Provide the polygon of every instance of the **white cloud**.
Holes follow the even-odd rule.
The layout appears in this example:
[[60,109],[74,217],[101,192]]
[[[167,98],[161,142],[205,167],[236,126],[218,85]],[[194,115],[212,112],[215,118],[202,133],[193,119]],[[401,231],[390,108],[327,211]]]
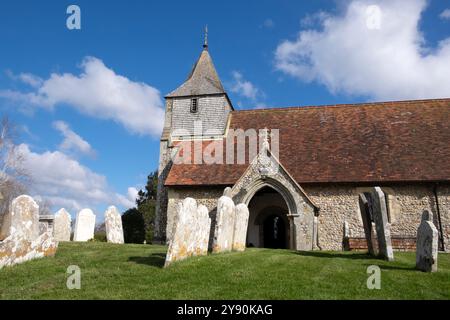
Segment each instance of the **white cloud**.
[[425,47],[425,41],[419,29],[419,22],[427,4],[426,0],[412,0],[408,1],[398,0],[352,0],[342,15],[321,15],[320,29],[301,30],[294,41],[285,40],[276,48],[275,63],[277,69],[289,75],[306,82],[317,82],[326,86],[331,92],[365,96],[378,99],[409,99],[450,97],[450,83],[447,78],[450,73],[450,38],[442,40],[436,49]]
[[248,99],[255,102],[264,95],[261,90],[254,85],[254,84],[249,81],[244,79],[243,74],[238,71],[233,71],[232,76],[233,80],[230,84],[230,91]]
[[82,72],[79,76],[68,73],[61,74],[53,73],[48,79],[44,80],[30,74],[22,74],[19,79],[35,87],[33,92],[25,92],[10,90],[0,90],[0,96],[15,101],[51,109],[60,104],[66,104],[73,107],[83,114],[97,118],[112,120],[119,123],[132,132],[140,134],[159,135],[162,129],[164,116],[163,104],[160,93],[157,89],[144,83],[134,82],[123,76],[116,74],[113,70],[106,67],[102,61],[94,57],[86,57],[81,64]]
[[138,194],[138,190],[134,187],[129,187],[127,191],[127,195],[116,194],[117,199],[119,200],[122,205],[126,208],[132,208],[136,206],[136,201],[135,203]]
[[450,19],[450,9],[446,9],[440,14],[440,18],[443,19],[448,19],[446,20]]
[[133,201],[133,204],[137,198],[139,190],[138,190],[134,187],[129,187],[127,191],[129,192],[127,192],[128,198],[129,200]]
[[49,200],[52,205],[57,208],[64,207],[69,210],[76,211],[86,207],[94,208],[94,207],[102,204],[105,208],[110,205],[116,205],[128,208],[130,203],[128,198],[112,191],[108,185],[106,177],[93,171],[67,155],[59,151],[47,151],[43,153],[37,153],[30,150],[29,146],[25,144],[21,144],[17,147],[24,160],[24,166],[31,175],[32,181],[31,194],[36,197]]
[[60,145],[60,149],[64,151],[73,151],[77,153],[79,152],[86,155],[93,157],[95,156],[95,152],[89,143],[76,133],[70,129],[69,125],[63,121],[57,121],[53,122],[54,129],[56,129],[63,135],[64,139]]

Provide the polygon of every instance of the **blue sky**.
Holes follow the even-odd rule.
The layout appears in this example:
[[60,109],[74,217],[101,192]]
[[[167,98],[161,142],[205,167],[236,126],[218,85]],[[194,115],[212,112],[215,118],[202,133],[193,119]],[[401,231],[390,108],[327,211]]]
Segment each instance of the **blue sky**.
[[[17,143],[26,156],[31,174],[36,177],[29,193],[50,199],[54,210],[64,205],[73,214],[83,207],[89,206],[99,213],[112,203],[123,209],[132,204],[134,192],[144,185],[148,172],[157,169],[163,97],[182,83],[201,52],[204,25],[209,27],[209,49],[219,74],[236,109],[363,102],[370,101],[449,97],[450,49],[450,0],[313,1],[136,1],[28,1],[17,0],[0,2],[0,112],[9,116],[19,128],[20,137]],[[81,30],[68,30],[66,26],[66,9],[71,3],[81,7]],[[116,97],[115,87],[121,88]]]

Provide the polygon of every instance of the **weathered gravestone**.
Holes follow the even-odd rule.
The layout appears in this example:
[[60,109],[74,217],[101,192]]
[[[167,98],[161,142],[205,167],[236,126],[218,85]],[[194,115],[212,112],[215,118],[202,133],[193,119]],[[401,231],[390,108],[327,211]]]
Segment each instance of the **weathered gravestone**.
[[416,269],[426,272],[436,272],[438,267],[437,263],[438,259],[438,232],[432,221],[432,215],[429,211],[425,210],[422,216],[422,220],[417,232],[416,253]]
[[378,255],[376,240],[373,229],[372,224],[372,220],[370,214],[370,209],[368,201],[365,195],[362,192],[359,196],[359,204],[362,221],[366,240],[367,241],[368,251],[370,255],[374,256]]
[[119,244],[124,244],[124,237],[123,232],[121,215],[120,214],[115,206],[110,206],[105,212],[105,223],[107,242]]
[[393,261],[394,257],[391,240],[390,228],[390,224],[388,221],[387,210],[385,196],[383,192],[380,187],[375,187],[371,193],[373,202],[372,205],[372,212],[375,223],[376,231],[378,240],[379,254],[384,258],[389,261]]
[[232,249],[233,238],[235,217],[235,206],[233,200],[225,195],[219,198],[217,208],[216,222],[213,242],[212,251],[215,253],[231,251]]
[[71,233],[71,217],[69,213],[63,208],[62,208],[55,214],[54,225],[53,233],[56,240],[59,241],[70,241]]
[[238,251],[244,251],[246,246],[246,241],[248,225],[249,216],[249,212],[248,208],[245,204],[241,203],[235,207],[236,217],[235,215],[234,233],[233,238],[232,249]]
[[78,212],[75,225],[74,236],[73,241],[88,241],[94,237],[94,233],[96,216],[94,214],[91,209],[83,209],[79,212]]
[[39,206],[33,199],[33,198],[27,195],[21,195],[13,200],[10,206],[9,214],[4,217],[1,234],[3,239],[20,231],[27,240],[34,240],[38,238],[39,234]]
[[5,217],[2,232],[6,237],[0,243],[0,269],[5,266],[9,266],[37,258],[54,255],[56,251],[58,243],[54,239],[50,231],[45,232],[39,236],[39,208],[35,201],[30,197],[26,195],[22,195],[13,200],[9,210]]
[[211,222],[206,206],[200,205],[198,207],[195,200],[191,198],[187,198],[183,200],[183,202],[178,204],[176,217],[175,217],[173,234],[172,239],[170,242],[165,262],[165,267],[176,261],[182,260],[191,256],[202,255],[207,255],[209,235]]
[[231,198],[232,198],[232,188],[228,187],[227,186],[224,190],[223,195],[224,196]]
[[211,224],[211,218],[209,217],[209,213],[207,207],[203,205],[199,205],[197,209],[196,226],[195,236],[196,242],[195,255],[207,255],[208,251],[208,246]]

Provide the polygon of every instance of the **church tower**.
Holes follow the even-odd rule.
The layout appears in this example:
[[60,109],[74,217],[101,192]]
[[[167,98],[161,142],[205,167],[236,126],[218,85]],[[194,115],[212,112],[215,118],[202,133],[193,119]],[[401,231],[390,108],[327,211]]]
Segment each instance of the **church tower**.
[[184,83],[165,97],[165,121],[160,143],[160,153],[158,173],[158,184],[156,210],[155,233],[155,241],[164,243],[166,239],[167,217],[167,191],[164,185],[172,164],[172,157],[176,151],[174,147],[174,142],[182,140],[202,139],[207,140],[222,137],[225,133],[228,116],[233,107],[222,85],[208,50],[208,38],[207,29],[205,29],[205,38],[201,54]]

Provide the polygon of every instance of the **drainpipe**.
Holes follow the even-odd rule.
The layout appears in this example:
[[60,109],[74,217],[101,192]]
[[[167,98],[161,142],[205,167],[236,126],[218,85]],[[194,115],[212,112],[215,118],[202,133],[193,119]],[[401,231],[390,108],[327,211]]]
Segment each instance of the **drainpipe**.
[[437,215],[438,216],[439,232],[440,236],[439,237],[440,242],[441,250],[444,251],[444,244],[443,231],[441,218],[439,202],[437,189],[438,187],[438,183],[435,183],[433,189],[433,191],[435,199]]

